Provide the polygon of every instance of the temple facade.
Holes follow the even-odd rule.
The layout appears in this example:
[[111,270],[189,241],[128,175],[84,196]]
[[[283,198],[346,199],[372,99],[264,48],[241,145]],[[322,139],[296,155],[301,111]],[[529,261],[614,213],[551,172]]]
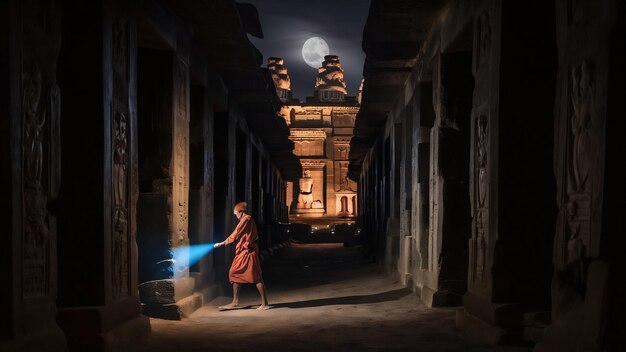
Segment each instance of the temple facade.
[[345,223],[352,224],[357,214],[357,184],[347,177],[348,167],[349,144],[352,136],[356,115],[360,109],[359,98],[347,95],[346,86],[341,65],[337,56],[328,55],[319,69],[313,96],[307,97],[304,103],[292,97],[289,84],[290,80],[282,58],[268,58],[268,65],[279,96],[284,104],[279,113],[285,120],[290,129],[290,138],[294,143],[294,153],[300,160],[303,172],[298,182],[287,182],[287,194],[290,221],[310,224],[315,227]]

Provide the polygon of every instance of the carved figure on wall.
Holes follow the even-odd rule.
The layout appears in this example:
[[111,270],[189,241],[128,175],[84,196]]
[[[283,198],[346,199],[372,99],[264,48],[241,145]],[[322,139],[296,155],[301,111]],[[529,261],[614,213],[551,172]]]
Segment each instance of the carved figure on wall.
[[114,133],[115,133],[114,146],[114,154],[113,158],[114,164],[113,184],[114,188],[114,202],[116,209],[122,209],[125,213],[126,203],[127,177],[128,161],[127,151],[128,149],[127,130],[127,115],[123,112],[119,112],[115,114]]
[[39,109],[42,87],[42,74],[39,65],[35,64],[31,70],[26,87],[25,86],[23,106],[25,127],[25,144],[24,157],[26,162],[25,167],[25,175],[27,187],[37,189],[41,189],[41,183],[43,164],[43,130],[46,120],[46,112],[41,113]]
[[595,91],[595,84],[593,76],[592,67],[585,61],[578,67],[574,67],[571,72],[572,84],[571,100],[573,112],[571,116],[571,130],[573,138],[572,151],[572,169],[575,189],[573,191],[579,192],[585,190],[586,183],[589,172],[591,139],[590,131],[591,129],[591,116],[594,109],[595,101],[594,97]]
[[347,175],[342,175],[342,176],[340,179],[340,191],[343,191],[350,190],[349,187],[349,181],[347,177]]
[[591,187],[589,183],[589,177],[593,145],[592,132],[592,124],[595,116],[595,81],[593,65],[584,60],[580,65],[571,68],[570,80],[571,84],[570,95],[571,109],[569,113],[569,132],[567,136],[567,197],[564,201],[562,213],[563,221],[562,233],[558,235],[556,261],[561,271],[568,267],[571,272],[573,283],[582,289],[586,281],[586,257],[590,255],[591,229]]
[[128,232],[127,228],[128,224],[127,207],[128,144],[127,129],[127,115],[123,112],[115,112],[114,118],[113,165],[113,189],[114,211],[113,254],[113,270],[112,277],[114,294],[118,294],[126,291],[127,261],[127,238]]
[[486,263],[487,232],[488,222],[486,206],[487,183],[488,151],[488,120],[486,116],[482,115],[478,115],[476,119],[476,130],[475,163],[476,203],[475,224],[474,252],[475,256],[473,266],[474,278],[478,281],[482,280]]
[[24,282],[23,293],[25,297],[45,294],[47,289],[46,246],[49,236],[48,213],[46,209],[47,197],[44,193],[42,181],[45,155],[44,151],[46,118],[48,114],[55,114],[58,107],[59,92],[57,86],[53,85],[50,90],[50,112],[45,109],[41,109],[40,105],[43,87],[43,75],[39,65],[35,63],[27,77],[23,92],[22,110],[23,118],[23,152],[24,186],[23,194],[24,204],[24,268],[23,278]]
[[303,173],[303,178],[300,179],[299,184],[300,188],[300,192],[298,196],[298,201],[297,208],[312,208],[313,204],[313,180],[310,175],[310,171],[306,169]]
[[351,187],[350,181],[348,177],[348,163],[340,163],[338,171],[339,185],[339,190],[337,191],[345,191],[354,192],[354,191]]
[[337,147],[338,154],[338,158],[341,159],[347,159],[348,155],[348,147],[346,146],[341,145]]
[[487,162],[488,142],[487,138],[488,132],[488,122],[486,116],[477,116],[476,139],[477,143],[476,150],[477,170],[478,176],[478,206],[482,208],[485,206],[485,202],[487,186]]

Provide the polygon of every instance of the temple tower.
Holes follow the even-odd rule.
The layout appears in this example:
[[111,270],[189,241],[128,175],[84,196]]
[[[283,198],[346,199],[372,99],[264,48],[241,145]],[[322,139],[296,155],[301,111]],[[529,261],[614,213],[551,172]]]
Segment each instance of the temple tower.
[[303,172],[302,176],[298,182],[288,183],[287,198],[290,202],[290,221],[310,224],[314,230],[319,229],[333,228],[335,224],[352,224],[357,214],[357,185],[347,177],[349,148],[356,117],[360,107],[357,97],[348,95],[341,65],[336,55],[326,55],[323,64],[318,70],[313,97],[307,97],[304,103],[291,96],[289,76],[284,68],[284,59],[271,57],[268,61],[268,68],[272,74],[278,95],[285,104],[280,113],[290,128],[290,139],[295,143],[294,154],[300,159]]

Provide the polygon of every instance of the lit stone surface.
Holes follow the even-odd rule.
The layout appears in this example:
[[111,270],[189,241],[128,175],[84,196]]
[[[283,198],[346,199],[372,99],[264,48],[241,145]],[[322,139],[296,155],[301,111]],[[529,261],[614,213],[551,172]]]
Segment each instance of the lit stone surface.
[[339,58],[335,55],[326,55],[321,67],[318,68],[318,75],[316,79],[315,90],[318,96],[321,101],[343,101],[346,94],[347,96],[346,85],[344,79],[343,70],[339,61]]
[[375,264],[367,263],[359,253],[360,248],[348,248],[340,244],[292,244],[277,251],[265,264],[265,274],[271,309],[261,312],[256,310],[258,296],[251,290],[243,291],[240,304],[244,309],[222,312],[216,308],[229,301],[227,297],[218,297],[182,321],[151,320],[153,332],[150,338],[141,342],[137,352],[149,352],[215,350],[243,351],[256,350],[279,351],[396,351],[505,352],[530,352],[530,348],[510,347],[493,347],[473,340],[455,330],[455,309],[430,309],[423,305],[415,295],[378,270]]

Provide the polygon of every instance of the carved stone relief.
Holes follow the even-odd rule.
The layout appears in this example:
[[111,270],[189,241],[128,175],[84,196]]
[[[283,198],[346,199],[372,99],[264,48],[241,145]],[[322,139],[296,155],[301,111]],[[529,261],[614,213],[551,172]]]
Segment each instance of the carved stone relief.
[[298,156],[324,156],[324,140],[294,140],[294,154]]
[[332,117],[333,115],[333,126],[338,127],[350,127],[354,126],[355,121],[356,117],[356,114],[347,112],[333,112]]
[[561,206],[562,222],[561,233],[557,240],[557,263],[561,270],[569,266],[572,270],[573,278],[575,286],[582,286],[586,281],[585,258],[590,256],[591,236],[591,181],[589,177],[593,145],[592,129],[595,116],[595,98],[596,88],[594,66],[585,60],[579,65],[572,67],[570,71],[570,108],[568,112],[568,128],[566,141],[567,159],[566,173],[567,177],[567,193],[565,201]]
[[322,110],[320,109],[308,109],[304,110],[296,110],[295,113],[295,121],[302,121],[317,120],[321,120],[322,118]]
[[570,155],[570,168],[568,193],[575,192],[584,192],[588,190],[587,184],[587,180],[589,172],[591,142],[590,141],[590,133],[592,120],[591,115],[594,109],[594,105],[595,83],[593,75],[593,70],[590,64],[584,62],[579,66],[572,68],[571,73],[571,103],[572,111],[570,117],[571,140]]
[[294,142],[294,154],[300,156],[324,156],[324,145],[327,134],[322,130],[291,129],[289,138]]
[[25,180],[27,188],[41,190],[42,184],[42,176],[44,153],[43,147],[44,141],[44,126],[46,123],[46,115],[48,112],[40,106],[43,87],[41,69],[37,63],[32,68],[26,80],[23,96],[24,129],[25,133],[24,138]]
[[113,173],[112,177],[113,195],[113,251],[112,262],[113,272],[112,276],[113,290],[114,295],[119,295],[128,294],[129,286],[128,270],[129,262],[128,257],[129,253],[128,249],[129,241],[128,193],[129,177],[129,152],[128,127],[128,113],[118,107],[113,109]]
[[[58,88],[55,84],[50,88],[49,96],[42,99],[42,92],[46,90],[44,86],[42,69],[39,64],[35,63],[24,77],[24,84],[22,108],[23,120],[23,137],[22,141],[23,159],[24,185],[23,191],[24,207],[23,212],[24,216],[23,259],[23,297],[30,297],[48,294],[48,281],[49,272],[48,264],[49,216],[46,206],[48,200],[46,186],[42,181],[48,160],[47,153],[46,125],[49,115],[58,110],[60,96]],[[48,103],[48,108],[44,105]]]
[[349,144],[336,144],[335,155],[335,159],[338,160],[347,160],[349,155]]
[[131,233],[130,227],[129,208],[130,161],[129,120],[130,116],[128,106],[128,42],[127,19],[122,17],[114,17],[112,21],[112,57],[113,77],[112,123],[111,143],[112,147],[112,231],[112,291],[115,298],[123,297],[129,294],[130,284],[129,237]]
[[355,192],[356,187],[353,183],[353,181],[349,180],[348,176],[348,168],[349,162],[337,162],[335,169],[335,188],[334,186],[336,192]]
[[290,129],[290,138],[295,140],[296,139],[306,139],[310,140],[315,139],[320,139],[325,140],[327,136],[325,131],[321,129]]
[[488,118],[483,115],[476,116],[475,137],[475,149],[474,184],[475,190],[474,194],[475,200],[475,209],[474,236],[472,246],[473,258],[472,269],[472,277],[473,281],[482,281],[484,275],[486,263],[486,254],[488,227],[488,206],[487,202],[488,182],[487,176],[488,170],[488,140],[489,135],[488,122]]

